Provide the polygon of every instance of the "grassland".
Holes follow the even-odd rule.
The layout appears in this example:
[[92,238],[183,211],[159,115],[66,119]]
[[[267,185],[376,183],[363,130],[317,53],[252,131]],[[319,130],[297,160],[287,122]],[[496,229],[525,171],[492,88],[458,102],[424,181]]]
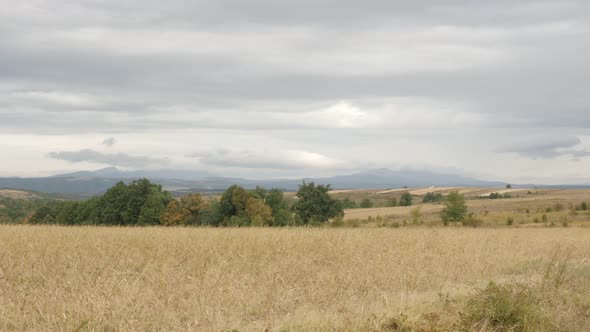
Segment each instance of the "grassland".
[[455,330],[462,325],[471,298],[492,281],[509,284],[538,285],[547,277],[548,266],[564,266],[563,271],[551,284],[560,284],[540,302],[530,300],[536,310],[549,320],[546,324],[530,325],[550,329],[583,331],[590,329],[590,228],[512,228],[490,229],[414,227],[398,228],[308,228],[260,229],[57,227],[48,226],[0,225],[0,331],[79,330],[114,331],[160,330],[238,331],[340,331]]
[[[427,192],[439,192],[444,195],[452,191],[458,191],[465,195],[470,212],[474,213],[475,217],[482,221],[482,225],[496,227],[505,225],[510,217],[513,221],[513,227],[536,227],[569,226],[590,227],[590,211],[575,210],[584,202],[590,203],[590,190],[567,190],[547,189],[543,190],[527,189],[513,189],[509,192],[512,198],[498,199],[482,198],[482,195],[488,195],[493,192],[507,193],[507,190],[497,190],[486,188],[437,188],[433,189],[415,189],[397,190],[393,192],[374,191],[364,190],[333,194],[337,198],[342,199],[347,198],[359,202],[366,197],[374,202],[376,207],[365,209],[350,209],[345,211],[345,221],[354,226],[397,226],[412,223],[411,211],[419,207],[420,211],[420,222],[427,225],[440,225],[440,211],[442,207],[442,203],[421,203],[422,197]],[[405,192],[418,193],[422,196],[414,196],[415,205],[408,207],[389,207],[385,206],[391,198],[398,197]]]
[[[575,209],[583,202],[590,202],[590,190],[511,190],[512,198],[491,200],[480,197],[495,191],[487,188],[408,188],[392,190],[351,190],[332,192],[338,198],[360,201],[368,197],[378,207],[347,210],[341,227],[281,228],[183,228],[147,227],[143,228],[0,225],[0,331],[319,331],[590,331],[590,211]],[[440,203],[419,203],[422,195],[432,191],[445,195],[456,189],[466,195],[468,207],[482,222],[480,229],[457,225],[442,227],[440,223]],[[387,202],[405,192],[413,193],[415,205],[410,207],[386,207]],[[419,223],[412,220],[419,208]]]

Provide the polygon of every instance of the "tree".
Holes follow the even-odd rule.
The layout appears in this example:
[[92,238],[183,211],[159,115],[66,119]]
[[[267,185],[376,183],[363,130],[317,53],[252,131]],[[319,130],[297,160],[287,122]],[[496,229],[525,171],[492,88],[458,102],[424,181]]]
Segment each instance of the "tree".
[[411,194],[407,192],[405,194],[404,192],[400,198],[399,205],[402,206],[410,206],[412,205],[412,201],[413,199]]
[[228,224],[231,218],[235,216],[240,217],[246,217],[246,212],[245,212],[248,199],[250,196],[248,192],[243,188],[237,185],[232,185],[223,193],[219,202],[219,209],[223,219],[223,223]]
[[307,224],[315,222],[320,223],[327,222],[330,218],[334,218],[343,215],[343,209],[341,203],[329,195],[330,185],[315,185],[314,182],[307,183],[304,181],[299,187],[297,194],[298,201],[293,205],[293,209],[300,220],[303,224]]
[[193,225],[199,224],[199,218],[201,213],[206,206],[200,194],[196,193],[183,196],[180,200],[180,206],[183,215],[184,223],[188,224]]
[[274,220],[271,208],[267,205],[260,199],[252,197],[250,197],[247,202],[245,212],[250,221],[250,225],[255,226],[272,226]]
[[286,200],[285,200],[283,192],[281,190],[273,188],[266,192],[266,194],[263,198],[265,203],[272,209],[273,215],[277,214],[281,210],[288,210],[288,205]]
[[510,184],[506,184],[506,189],[511,189],[512,187],[512,185]]
[[451,192],[447,197],[444,204],[445,206],[441,212],[441,218],[445,227],[450,222],[462,222],[467,214],[467,204],[466,206],[464,195],[462,195],[457,192]]
[[270,207],[272,211],[272,215],[274,219],[273,226],[285,226],[293,223],[293,216],[292,212],[290,212],[288,203],[284,196],[283,192],[281,190],[273,188],[266,192],[265,203]]
[[167,206],[164,212],[161,217],[161,224],[166,226],[170,226],[182,224],[185,222],[185,216],[182,209],[176,200],[172,200]]

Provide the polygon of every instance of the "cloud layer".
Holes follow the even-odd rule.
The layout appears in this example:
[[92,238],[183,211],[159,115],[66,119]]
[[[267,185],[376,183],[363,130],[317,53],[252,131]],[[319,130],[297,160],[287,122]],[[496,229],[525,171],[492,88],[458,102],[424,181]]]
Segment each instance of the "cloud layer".
[[[350,165],[396,166],[434,164],[441,167],[456,167],[471,173],[513,181],[533,174],[568,179],[572,160],[589,164],[590,99],[585,88],[590,84],[590,44],[586,42],[590,29],[590,3],[582,0],[544,1],[540,0],[478,2],[463,0],[421,1],[371,1],[336,0],[284,2],[265,0],[147,1],[83,0],[73,2],[24,0],[14,3],[0,0],[0,132],[17,139],[0,146],[0,153],[29,153],[21,161],[0,167],[0,174],[33,173],[44,164],[61,160],[63,169],[79,159],[91,162],[83,167],[98,167],[105,164],[139,167],[163,162],[157,158],[139,156],[164,155],[172,166],[215,168],[229,166],[237,176],[242,171],[271,167],[279,175],[303,175],[310,170],[348,169]],[[511,172],[489,171],[486,159],[512,163]],[[19,135],[37,135],[39,140],[24,148],[18,142]],[[70,138],[58,146],[44,143],[47,136]],[[100,137],[101,145],[75,143],[87,136]],[[549,171],[538,159],[560,161]],[[116,147],[118,153],[104,153],[99,149]],[[522,137],[537,137],[539,141],[523,141]],[[185,157],[199,150],[198,158]]]

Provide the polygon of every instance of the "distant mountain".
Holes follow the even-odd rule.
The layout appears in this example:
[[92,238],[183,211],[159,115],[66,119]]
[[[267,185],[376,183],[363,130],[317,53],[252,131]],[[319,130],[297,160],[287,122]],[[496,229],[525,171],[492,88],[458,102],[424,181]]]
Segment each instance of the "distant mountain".
[[326,184],[331,184],[334,189],[380,189],[397,188],[405,186],[412,187],[445,186],[478,187],[503,187],[505,183],[478,180],[458,175],[437,173],[429,171],[406,169],[399,170],[381,169],[367,170],[353,174],[322,178],[259,180],[251,180],[239,178],[217,177],[208,176],[205,172],[167,169],[150,171],[125,171],[112,167],[93,171],[85,171],[40,178],[0,178],[0,188],[5,188],[29,190],[46,193],[73,194],[83,196],[95,195],[105,191],[119,181],[128,182],[135,179],[144,177],[163,185],[165,189],[175,192],[221,191],[232,185],[237,184],[250,189],[258,186],[279,188],[285,190],[296,190],[303,180]]
[[170,169],[148,170],[127,171],[119,169],[115,167],[109,167],[93,171],[82,171],[71,173],[56,175],[52,177],[65,178],[69,178],[90,179],[95,178],[118,179],[150,178],[155,179],[175,179],[194,180],[201,179],[209,175],[208,173],[203,171],[181,170]]
[[470,187],[503,187],[506,183],[500,182],[483,181],[458,175],[437,173],[429,171],[408,169],[395,170],[385,169],[374,169],[353,174],[322,179],[318,181],[331,183],[334,188],[343,189],[352,189],[359,188],[376,189],[397,188],[405,186],[412,187],[445,186]]

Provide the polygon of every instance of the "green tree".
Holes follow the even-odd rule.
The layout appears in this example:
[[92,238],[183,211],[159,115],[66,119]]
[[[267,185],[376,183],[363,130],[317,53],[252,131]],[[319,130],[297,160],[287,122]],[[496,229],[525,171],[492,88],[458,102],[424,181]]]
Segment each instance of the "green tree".
[[343,209],[340,202],[329,195],[330,185],[318,185],[316,186],[314,182],[307,183],[304,181],[299,187],[297,194],[298,201],[293,205],[293,209],[301,222],[304,224],[308,224],[314,222],[322,223],[327,222],[330,218],[334,218],[343,215]]
[[410,193],[406,192],[405,194],[404,192],[400,198],[399,205],[402,206],[411,206],[412,204],[413,197],[412,196]]
[[441,212],[441,218],[445,227],[450,222],[462,222],[466,215],[468,209],[465,200],[464,195],[462,195],[457,192],[451,192],[447,197],[444,204],[445,206]]
[[248,199],[250,195],[245,189],[237,185],[232,185],[223,193],[219,202],[219,208],[220,212],[223,217],[223,223],[230,224],[230,219],[235,216],[240,217],[246,217],[246,212],[245,212]]

